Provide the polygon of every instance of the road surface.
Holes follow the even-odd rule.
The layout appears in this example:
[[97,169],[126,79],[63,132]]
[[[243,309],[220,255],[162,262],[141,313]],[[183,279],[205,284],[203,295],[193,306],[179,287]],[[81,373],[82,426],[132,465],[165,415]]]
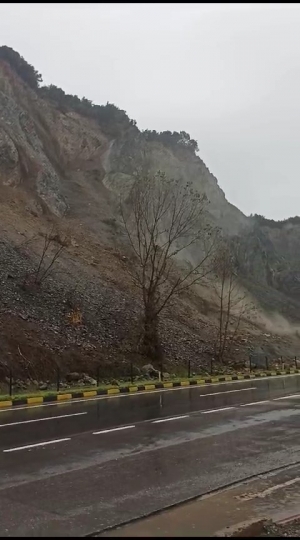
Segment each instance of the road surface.
[[[248,481],[239,483],[231,487],[214,492],[208,496],[200,497],[190,502],[184,503],[142,519],[135,520],[129,524],[100,533],[100,537],[203,537],[227,537],[240,530],[250,526],[251,528],[245,536],[257,537],[262,530],[262,521],[269,520],[276,523],[281,523],[292,520],[300,519],[300,464],[279,469],[270,473],[262,474]],[[293,527],[293,532],[300,531],[299,527]],[[279,536],[283,537],[284,530]]]
[[97,532],[239,480],[278,467],[300,461],[300,435],[299,424],[300,402],[300,375],[235,382],[109,397],[100,397],[63,403],[0,411],[0,536],[66,536],[83,536]]

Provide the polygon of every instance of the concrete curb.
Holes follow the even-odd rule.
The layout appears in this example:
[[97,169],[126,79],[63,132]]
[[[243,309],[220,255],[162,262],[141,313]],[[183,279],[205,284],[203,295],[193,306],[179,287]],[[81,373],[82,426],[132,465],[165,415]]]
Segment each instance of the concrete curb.
[[282,375],[292,375],[300,373],[300,369],[289,369],[281,371],[267,371],[254,374],[236,375],[227,375],[219,376],[203,379],[191,379],[187,381],[165,382],[151,383],[144,385],[132,385],[128,386],[103,389],[87,390],[65,393],[54,393],[48,396],[36,396],[20,398],[13,398],[9,400],[0,400],[0,409],[8,407],[26,405],[35,405],[52,402],[60,402],[75,399],[99,396],[123,394],[160,389],[166,389],[199,385],[203,385],[221,382],[227,382],[241,380],[245,380]]

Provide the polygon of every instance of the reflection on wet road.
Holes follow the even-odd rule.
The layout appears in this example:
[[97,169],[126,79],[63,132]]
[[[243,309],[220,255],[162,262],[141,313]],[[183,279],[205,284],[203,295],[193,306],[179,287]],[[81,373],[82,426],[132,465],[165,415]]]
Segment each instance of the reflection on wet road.
[[200,411],[211,410],[261,401],[267,401],[295,393],[300,391],[300,376],[290,376],[257,380],[211,385],[204,387],[191,387],[168,391],[155,392],[141,395],[136,394],[107,398],[82,400],[75,403],[71,402],[42,407],[23,408],[19,410],[0,411],[0,449],[9,444],[31,443],[50,436],[57,439],[62,436],[94,430],[107,429],[144,421],[192,413]]
[[[300,410],[300,376],[287,376],[165,391],[88,400],[36,408],[0,411],[0,535],[80,536],[122,522],[226,484],[230,481],[261,472],[278,465],[300,460],[299,414]],[[15,515],[22,516],[22,527],[16,519]]]

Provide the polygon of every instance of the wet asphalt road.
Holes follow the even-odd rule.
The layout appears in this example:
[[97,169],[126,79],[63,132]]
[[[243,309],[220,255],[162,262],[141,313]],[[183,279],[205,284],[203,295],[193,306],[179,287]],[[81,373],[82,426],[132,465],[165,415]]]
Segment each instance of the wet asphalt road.
[[10,410],[0,412],[0,536],[81,536],[98,531],[249,476],[280,466],[300,461],[300,376],[288,376],[165,391],[160,391],[89,400]]

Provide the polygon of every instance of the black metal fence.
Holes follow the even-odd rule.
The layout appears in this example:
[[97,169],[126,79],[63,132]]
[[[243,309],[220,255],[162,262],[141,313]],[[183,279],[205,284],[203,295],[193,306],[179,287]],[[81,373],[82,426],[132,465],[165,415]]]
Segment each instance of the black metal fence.
[[161,362],[158,369],[153,368],[150,364],[141,368],[133,362],[124,361],[120,362],[100,363],[94,362],[84,369],[84,365],[77,366],[77,371],[75,365],[72,371],[65,366],[57,364],[51,366],[41,379],[32,366],[28,365],[18,369],[1,364],[0,373],[0,394],[7,394],[11,395],[31,391],[61,391],[78,387],[98,387],[102,385],[116,385],[137,384],[141,381],[158,379],[165,380],[177,377],[184,378],[190,378],[198,376],[204,377],[210,375],[240,371],[240,372],[271,371],[280,371],[293,368],[300,369],[300,359],[295,358],[287,358],[271,359],[267,356],[250,355],[245,361],[239,364],[235,363],[222,365],[211,358],[206,366],[199,360],[188,360],[185,368],[179,368],[175,373],[169,374],[167,369],[171,366]]
[[[220,367],[225,371],[231,368],[232,370],[239,371],[249,370],[249,372],[261,370],[271,371],[272,370],[283,370],[288,368],[292,368],[296,369],[300,368],[300,358],[295,357],[291,358],[283,358],[282,356],[278,359],[272,359],[267,356],[254,355],[250,355],[243,363],[224,363],[223,366],[212,357],[210,358],[209,365],[209,372],[211,376],[216,373],[220,374]],[[190,360],[187,361],[187,374],[188,378],[199,374],[195,368],[194,363]]]
[[163,381],[164,373],[159,370],[154,368],[149,364],[149,370],[140,368],[133,362],[123,362],[100,363],[92,362],[87,365],[80,363],[80,365],[73,364],[71,369],[56,363],[48,367],[46,371],[37,370],[31,365],[24,365],[16,367],[11,367],[5,364],[0,364],[0,395],[6,394],[10,395],[22,393],[26,391],[36,391],[40,390],[59,391],[79,387],[98,387],[102,385],[122,385],[138,383],[138,381],[159,378]]

